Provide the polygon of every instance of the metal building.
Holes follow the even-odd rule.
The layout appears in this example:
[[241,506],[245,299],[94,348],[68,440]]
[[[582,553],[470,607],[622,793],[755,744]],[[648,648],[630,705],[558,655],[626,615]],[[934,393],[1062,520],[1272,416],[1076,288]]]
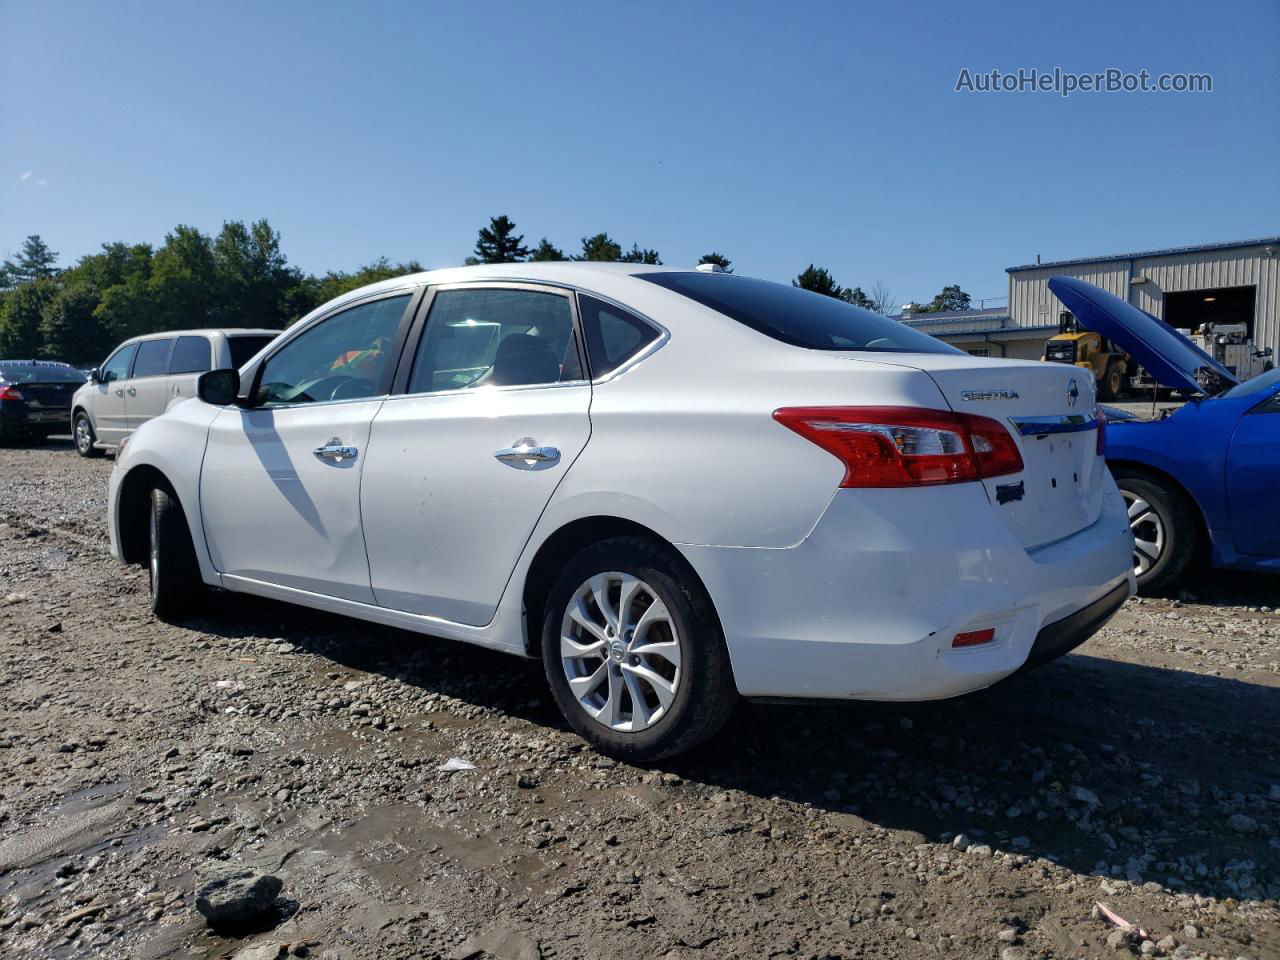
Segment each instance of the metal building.
[[1246,323],[1258,348],[1270,347],[1280,356],[1280,236],[1269,238],[1007,267],[1009,282],[1008,312],[1012,326],[1041,331],[1055,326],[1064,307],[1049,291],[1046,283],[1053,275],[1080,278],[1105,289],[1177,328],[1194,329],[1204,322]]
[[936,337],[976,356],[1004,357],[1019,359],[1041,359],[1045,341],[1057,331],[1056,313],[1053,324],[1018,326],[1014,324],[1007,307],[911,315],[907,312],[893,317],[913,328]]

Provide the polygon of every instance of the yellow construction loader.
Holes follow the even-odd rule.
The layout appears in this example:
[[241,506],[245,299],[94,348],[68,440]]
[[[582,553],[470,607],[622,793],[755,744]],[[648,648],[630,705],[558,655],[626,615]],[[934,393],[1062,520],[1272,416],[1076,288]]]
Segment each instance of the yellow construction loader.
[[1126,353],[1114,349],[1107,339],[1096,333],[1083,329],[1071,312],[1062,312],[1059,317],[1059,333],[1047,340],[1042,361],[1071,364],[1091,371],[1096,383],[1098,400],[1109,401],[1117,399],[1126,385],[1132,362]]

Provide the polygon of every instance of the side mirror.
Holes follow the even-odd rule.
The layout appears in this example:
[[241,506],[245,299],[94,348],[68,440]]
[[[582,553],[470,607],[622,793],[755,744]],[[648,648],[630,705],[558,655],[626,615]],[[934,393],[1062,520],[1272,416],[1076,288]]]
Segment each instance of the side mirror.
[[241,380],[237,369],[220,369],[206,372],[197,378],[197,395],[203,402],[218,406],[227,406],[236,404]]
[[95,384],[102,383],[100,368],[94,367],[88,371],[88,382]]

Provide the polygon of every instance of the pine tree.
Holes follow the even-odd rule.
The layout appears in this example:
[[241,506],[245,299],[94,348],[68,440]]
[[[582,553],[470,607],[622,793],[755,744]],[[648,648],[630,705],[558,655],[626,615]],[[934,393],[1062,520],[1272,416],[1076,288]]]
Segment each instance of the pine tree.
[[567,259],[563,250],[550,243],[548,239],[544,237],[540,241],[538,245],[529,256],[529,260],[534,262],[563,261]]
[[602,232],[592,236],[582,238],[582,254],[572,259],[583,261],[608,262],[619,262],[622,258],[622,251],[620,245],[609,237],[607,233]]
[[662,262],[657,251],[652,249],[642,249],[633,243],[632,249],[628,252],[620,257],[621,262],[646,264],[651,265],[661,265]]
[[522,243],[524,235],[513,235],[516,225],[506,215],[490,218],[490,225],[479,230],[474,252],[477,262],[488,264],[518,262],[525,260],[530,252]]
[[56,272],[57,252],[50,249],[39,235],[29,235],[25,241],[21,252],[17,257],[16,261],[7,259],[0,266],[0,287],[9,288],[41,278],[53,276]]

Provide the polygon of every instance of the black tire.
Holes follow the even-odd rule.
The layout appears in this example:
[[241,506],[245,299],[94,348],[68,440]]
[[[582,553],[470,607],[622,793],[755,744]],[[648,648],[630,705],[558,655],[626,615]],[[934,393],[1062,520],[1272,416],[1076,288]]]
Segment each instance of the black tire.
[[[1139,592],[1145,594],[1161,591],[1176,582],[1188,570],[1200,549],[1200,534],[1193,506],[1182,492],[1151,474],[1141,471],[1118,467],[1113,469],[1113,474],[1130,510],[1130,521],[1135,533],[1135,570]],[[1155,520],[1144,520],[1145,513],[1135,513],[1133,507],[1136,502],[1146,502]],[[1157,555],[1152,557],[1149,550],[1141,549],[1139,542],[1160,543]],[[1147,557],[1147,567],[1143,569],[1142,557]]]
[[[737,694],[722,631],[709,597],[688,565],[673,549],[642,537],[621,537],[604,540],[582,550],[567,563],[550,590],[543,614],[542,651],[546,675],[555,701],[572,728],[600,752],[627,762],[646,763],[689,751],[714,736],[727,721],[737,703]],[[581,586],[596,575],[611,572],[634,576],[665,605],[679,646],[680,663],[674,695],[658,720],[639,732],[619,731],[593,718],[572,691],[561,653],[561,628],[568,605]],[[621,678],[621,666],[602,653],[602,666]],[[630,693],[623,694],[619,680],[619,697],[634,705]],[[638,658],[624,657],[632,663],[639,663]]]
[[73,423],[73,443],[79,455],[86,458],[101,457],[103,451],[95,447],[96,435],[86,413],[80,412],[75,415]]
[[1098,399],[1102,401],[1115,401],[1120,395],[1123,388],[1123,376],[1119,368],[1118,362],[1113,360],[1108,363],[1103,376],[1098,382]]
[[180,504],[167,490],[157,488],[152,490],[149,526],[149,574],[151,606],[156,616],[169,623],[199,611],[208,592],[201,578],[188,524]]

